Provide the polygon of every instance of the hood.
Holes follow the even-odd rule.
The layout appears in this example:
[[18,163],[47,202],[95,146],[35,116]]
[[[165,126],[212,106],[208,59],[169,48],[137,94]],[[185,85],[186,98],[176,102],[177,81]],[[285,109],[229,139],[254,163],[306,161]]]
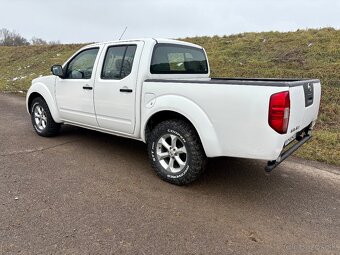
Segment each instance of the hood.
[[52,75],[47,75],[49,76],[43,76],[36,78],[32,80],[32,84],[40,82],[45,84],[54,83],[56,79],[56,76]]

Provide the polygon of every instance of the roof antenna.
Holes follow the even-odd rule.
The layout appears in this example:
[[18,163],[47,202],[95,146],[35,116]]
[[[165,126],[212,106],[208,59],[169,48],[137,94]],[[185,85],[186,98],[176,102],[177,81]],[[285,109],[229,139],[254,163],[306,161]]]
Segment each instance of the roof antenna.
[[125,33],[127,29],[127,25],[124,30],[119,39],[120,42],[121,39]]

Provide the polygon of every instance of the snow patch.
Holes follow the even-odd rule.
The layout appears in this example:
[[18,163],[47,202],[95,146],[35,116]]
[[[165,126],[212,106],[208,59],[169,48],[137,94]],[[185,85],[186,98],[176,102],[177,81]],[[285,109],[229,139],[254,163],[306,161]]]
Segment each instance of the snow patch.
[[15,77],[11,80],[14,81],[21,80],[26,78],[28,76],[22,76],[20,77]]

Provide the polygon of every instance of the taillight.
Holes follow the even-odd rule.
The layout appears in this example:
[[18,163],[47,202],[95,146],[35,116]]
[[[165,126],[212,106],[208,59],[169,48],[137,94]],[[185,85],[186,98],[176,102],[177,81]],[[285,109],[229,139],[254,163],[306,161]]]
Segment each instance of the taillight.
[[289,121],[290,111],[290,104],[289,91],[286,91],[274,94],[270,97],[268,122],[270,126],[271,127],[277,132],[281,134],[285,134],[287,131]]

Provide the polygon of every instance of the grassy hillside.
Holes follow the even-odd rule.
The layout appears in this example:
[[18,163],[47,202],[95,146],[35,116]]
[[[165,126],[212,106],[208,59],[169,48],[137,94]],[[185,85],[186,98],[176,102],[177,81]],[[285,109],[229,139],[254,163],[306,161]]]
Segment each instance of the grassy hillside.
[[293,32],[284,33],[276,32],[254,33],[247,33],[229,36],[224,36],[185,38],[184,40],[201,45],[207,50],[212,71],[212,76],[219,77],[270,77],[317,78],[321,80],[322,86],[322,100],[319,118],[313,140],[301,148],[296,154],[301,157],[340,165],[340,30],[336,30],[331,28],[316,30],[304,30]]
[[78,49],[83,45],[71,44],[73,45],[52,45],[30,46],[22,46],[14,47],[0,46],[0,91],[4,91],[15,92],[20,90],[25,92],[29,88],[31,80],[42,75],[50,74],[50,67],[54,64],[61,64],[68,58]]
[[[187,38],[183,40],[202,45],[207,50],[212,71],[212,76],[217,77],[276,77],[319,78],[323,84],[321,111],[314,135],[314,139],[297,152],[297,155],[306,158],[340,165],[340,30],[328,28],[319,30],[304,30],[286,33],[273,32],[255,33],[247,33],[229,36],[199,37]],[[26,91],[30,84],[30,80],[36,77],[50,73],[49,69],[52,64],[63,63],[80,45],[58,45],[50,46],[0,47],[0,91]]]

